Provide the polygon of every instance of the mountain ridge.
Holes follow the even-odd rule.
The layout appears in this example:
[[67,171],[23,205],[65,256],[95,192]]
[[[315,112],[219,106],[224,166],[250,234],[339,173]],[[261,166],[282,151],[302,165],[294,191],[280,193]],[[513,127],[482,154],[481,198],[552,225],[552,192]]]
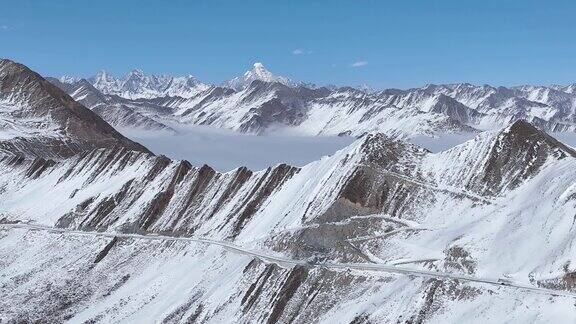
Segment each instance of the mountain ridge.
[[4,149],[13,153],[54,158],[68,157],[72,155],[94,147],[109,147],[118,145],[141,151],[148,151],[145,147],[128,139],[119,133],[111,126],[90,110],[78,103],[62,90],[25,66],[3,58],[0,62],[0,96],[1,118],[3,125],[4,140],[1,145]]
[[[488,129],[497,129],[519,118],[527,120],[549,131],[576,132],[576,94],[570,91],[570,86],[539,86],[493,87],[489,85],[478,86],[467,83],[440,85],[430,84],[420,88],[367,91],[350,87],[331,88],[323,87],[310,87],[272,74],[260,63],[241,76],[234,79],[237,84],[225,83],[221,86],[205,85],[190,92],[152,92],[144,91],[140,94],[132,93],[121,100],[129,110],[125,111],[117,104],[115,108],[121,116],[137,114],[144,115],[134,119],[147,119],[138,123],[151,130],[169,128],[164,121],[169,120],[174,123],[215,126],[248,133],[260,134],[282,130],[299,135],[336,135],[347,134],[357,136],[367,132],[383,132],[400,137],[425,136],[436,136],[443,133],[475,132]],[[146,77],[141,71],[132,74],[143,83],[134,89],[146,88],[152,77]],[[122,92],[106,90],[106,86],[101,86],[112,100],[116,95],[123,96]],[[108,116],[108,121],[123,120],[112,116]],[[79,82],[69,77],[73,85]]]
[[[258,172],[242,168],[221,174],[208,166],[199,166],[122,148],[97,148],[88,154],[45,165],[39,162],[0,158],[0,220],[4,223],[21,222],[65,229],[78,234],[65,235],[23,228],[3,229],[1,257],[9,279],[0,289],[5,298],[0,301],[5,317],[31,321],[35,319],[113,321],[132,320],[139,316],[169,321],[192,319],[210,322],[232,321],[284,321],[323,322],[335,316],[351,321],[360,316],[379,323],[401,318],[451,322],[474,316],[506,320],[522,318],[527,312],[551,319],[559,303],[573,305],[573,298],[559,293],[573,293],[571,257],[573,211],[576,204],[574,189],[576,159],[572,149],[563,147],[526,121],[518,121],[497,131],[481,133],[474,139],[444,152],[434,153],[384,134],[368,134],[333,155],[298,168],[281,164]],[[448,273],[450,277],[489,278],[491,283],[507,277],[514,285],[498,285],[413,275],[346,268],[345,264],[405,267],[415,273]],[[177,239],[185,237],[230,243],[243,249],[225,248]],[[512,151],[506,143],[525,143],[542,147],[524,155],[522,146]],[[519,290],[516,286],[551,289],[550,294]],[[265,259],[241,252],[247,249],[276,257]],[[114,233],[138,233],[150,241],[118,235]],[[477,170],[499,169],[498,177],[484,175]],[[86,234],[95,231],[109,235],[98,238]],[[520,239],[526,247],[507,248]],[[324,263],[334,264],[337,270],[314,265]],[[538,154],[547,156],[527,168]],[[493,314],[503,302],[507,312]],[[49,199],[52,204],[37,204],[38,199]],[[431,294],[435,302],[422,304]],[[562,314],[576,319],[576,313]],[[377,299],[378,311],[371,308]],[[168,235],[170,242],[157,235]],[[287,264],[283,259],[298,260]]]

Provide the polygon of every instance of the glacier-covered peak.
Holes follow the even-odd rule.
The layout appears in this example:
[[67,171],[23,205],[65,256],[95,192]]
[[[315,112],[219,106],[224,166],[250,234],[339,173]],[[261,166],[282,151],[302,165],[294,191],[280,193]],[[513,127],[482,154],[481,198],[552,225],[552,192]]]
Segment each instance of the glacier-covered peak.
[[80,78],[72,76],[64,75],[59,78],[60,83],[61,82],[67,84],[71,84],[76,82],[80,80]]
[[115,95],[129,99],[133,99],[163,97],[167,96],[188,98],[203,90],[207,89],[208,85],[204,84],[199,81],[192,75],[182,76],[158,75],[150,75],[146,74],[140,69],[134,69],[121,78],[117,78],[113,76],[106,71],[102,70],[89,80],[92,85],[103,93]]
[[296,85],[290,79],[282,76],[278,76],[266,69],[262,62],[255,62],[252,68],[244,73],[242,77],[236,77],[222,84],[226,87],[231,88],[237,91],[244,89],[248,86],[254,81],[275,82],[281,83],[285,85],[292,86]]

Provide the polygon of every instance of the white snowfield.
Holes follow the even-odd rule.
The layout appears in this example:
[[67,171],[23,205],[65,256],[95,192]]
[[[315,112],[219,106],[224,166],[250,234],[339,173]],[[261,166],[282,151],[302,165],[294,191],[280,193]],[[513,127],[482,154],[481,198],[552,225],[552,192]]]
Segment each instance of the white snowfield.
[[573,215],[576,208],[576,152],[525,122],[517,122],[501,130],[483,133],[470,141],[441,153],[431,153],[414,145],[379,134],[369,134],[331,156],[298,168],[282,165],[255,172],[242,168],[224,173],[125,149],[97,150],[42,168],[42,161],[19,160],[11,156],[0,157],[0,220],[4,225],[0,235],[0,305],[0,318],[30,321],[41,318],[56,322],[141,322],[148,319],[170,322],[320,322],[324,323],[377,322],[576,322]]

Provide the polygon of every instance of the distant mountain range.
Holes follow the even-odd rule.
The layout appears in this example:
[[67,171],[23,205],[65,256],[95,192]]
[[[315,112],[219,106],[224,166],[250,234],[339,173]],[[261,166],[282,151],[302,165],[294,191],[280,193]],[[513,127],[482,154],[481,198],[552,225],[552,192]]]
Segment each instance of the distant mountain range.
[[[154,98],[158,97],[171,96],[189,97],[201,91],[206,90],[208,86],[200,82],[192,76],[184,76],[180,77],[166,76],[145,75],[141,70],[134,70],[123,78],[119,79],[112,76],[105,71],[101,71],[96,75],[88,80],[93,86],[105,94],[112,95],[116,95],[128,99]],[[69,78],[64,77],[59,79],[63,82],[68,83]]]
[[467,84],[431,85],[406,90],[392,89],[377,91],[363,87],[317,87],[297,83],[287,78],[274,75],[260,63],[255,63],[252,69],[243,75],[219,85],[208,85],[191,76],[181,77],[146,75],[137,69],[122,78],[116,78],[103,71],[85,81],[71,76],[50,80],[86,106],[96,112],[114,126],[137,128],[143,130],[170,130],[170,123],[210,125],[248,133],[263,134],[267,132],[280,131],[303,135],[359,135],[369,132],[381,132],[395,136],[408,137],[420,135],[433,136],[440,133],[466,132],[497,128],[517,119],[525,119],[547,131],[572,132],[576,129],[576,85],[562,86],[522,86],[509,88]]

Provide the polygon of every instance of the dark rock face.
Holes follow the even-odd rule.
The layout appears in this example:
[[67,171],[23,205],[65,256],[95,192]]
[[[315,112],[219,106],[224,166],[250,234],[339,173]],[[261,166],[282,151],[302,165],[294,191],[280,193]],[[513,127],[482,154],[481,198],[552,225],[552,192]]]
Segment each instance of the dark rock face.
[[[124,137],[97,115],[77,102],[57,87],[23,65],[4,59],[0,63],[0,105],[4,105],[3,113],[21,128],[28,129],[24,133],[18,134],[11,140],[3,141],[0,145],[8,151],[45,157],[63,158],[98,147],[111,147],[119,145],[137,151],[149,152],[145,147]],[[13,125],[6,125],[10,130]]]
[[576,152],[572,149],[568,147],[524,120],[519,120],[514,123],[496,139],[481,175],[482,186],[487,194],[496,194],[504,188],[515,188],[525,180],[538,172],[548,157],[553,156],[559,159],[562,159],[569,156],[576,157]]

